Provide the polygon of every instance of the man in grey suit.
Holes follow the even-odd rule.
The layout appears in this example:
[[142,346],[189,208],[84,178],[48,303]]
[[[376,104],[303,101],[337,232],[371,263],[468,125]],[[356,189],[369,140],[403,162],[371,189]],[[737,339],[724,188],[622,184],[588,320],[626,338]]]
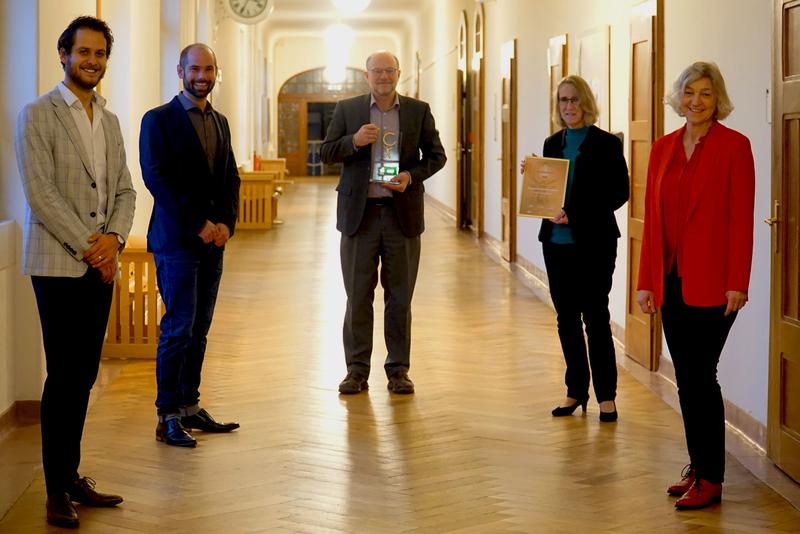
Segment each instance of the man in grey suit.
[[355,394],[368,388],[372,343],[374,291],[377,285],[379,262],[381,283],[384,290],[384,337],[388,352],[384,367],[388,380],[388,390],[398,394],[414,393],[414,385],[408,376],[410,357],[411,302],[417,275],[420,253],[420,235],[424,229],[423,203],[424,181],[444,166],[446,158],[428,103],[396,94],[400,72],[399,62],[393,54],[381,50],[367,58],[365,76],[371,90],[370,94],[339,101],[320,152],[324,163],[342,162],[343,166],[338,186],[337,229],[341,232],[340,255],[347,301],[343,330],[347,375],[338,387],[341,394]]
[[15,137],[18,166],[28,204],[23,243],[23,273],[31,275],[41,323],[47,373],[41,400],[42,455],[47,494],[47,521],[58,526],[75,527],[80,522],[73,501],[89,506],[110,507],[123,502],[120,496],[95,492],[93,479],[79,476],[80,446],[90,391],[96,379],[118,265],[117,253],[123,248],[132,224],[136,196],[127,167],[122,135],[117,117],[104,108],[105,100],[93,90],[104,75],[114,39],[106,23],[93,17],[80,17],[72,21],[59,38],[57,47],[65,75],[56,88],[25,107],[19,115]]

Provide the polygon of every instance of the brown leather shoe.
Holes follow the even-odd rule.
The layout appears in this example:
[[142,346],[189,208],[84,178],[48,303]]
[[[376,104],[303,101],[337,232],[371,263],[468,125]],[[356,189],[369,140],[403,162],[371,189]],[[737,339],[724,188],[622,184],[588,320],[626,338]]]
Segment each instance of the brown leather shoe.
[[46,506],[46,518],[48,523],[56,526],[68,528],[74,528],[79,526],[79,520],[77,511],[75,507],[71,502],[69,494],[65,492],[58,494],[48,495]]
[[674,483],[668,487],[667,493],[672,496],[683,496],[691,487],[695,483],[696,473],[693,467],[689,464],[684,467],[681,473],[682,481]]
[[367,378],[360,374],[353,372],[348,372],[345,378],[341,382],[338,387],[339,393],[347,395],[360,393],[361,391],[368,390],[368,385]]
[[70,499],[83,505],[95,507],[113,507],[123,502],[123,498],[120,495],[100,493],[94,490],[96,483],[92,478],[84,477],[75,481],[69,489],[68,492]]
[[696,479],[694,483],[686,493],[676,501],[675,507],[680,510],[695,509],[704,508],[710,505],[721,501],[722,488],[722,484],[717,484],[701,479]]
[[407,371],[401,371],[389,376],[387,387],[389,391],[398,394],[414,394],[414,385],[408,376]]

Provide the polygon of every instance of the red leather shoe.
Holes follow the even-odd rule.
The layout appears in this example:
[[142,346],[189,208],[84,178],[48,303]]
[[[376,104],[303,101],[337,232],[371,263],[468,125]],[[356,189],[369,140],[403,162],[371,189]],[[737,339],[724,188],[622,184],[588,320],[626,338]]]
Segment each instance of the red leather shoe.
[[680,510],[695,509],[703,508],[715,503],[721,502],[722,484],[717,484],[701,479],[696,479],[694,483],[686,493],[675,502],[675,507]]
[[695,483],[696,473],[693,467],[689,464],[684,467],[681,473],[681,481],[673,484],[668,487],[667,493],[672,496],[683,496],[691,487]]

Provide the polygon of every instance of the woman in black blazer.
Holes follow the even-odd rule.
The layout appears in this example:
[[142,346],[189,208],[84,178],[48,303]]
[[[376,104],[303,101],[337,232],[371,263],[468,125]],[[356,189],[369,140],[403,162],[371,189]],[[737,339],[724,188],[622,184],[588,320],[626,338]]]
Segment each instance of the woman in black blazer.
[[[589,396],[590,367],[602,422],[615,422],[618,416],[615,403],[617,374],[608,303],[620,234],[614,212],[629,199],[628,173],[621,142],[617,137],[594,126],[598,116],[598,108],[588,83],[578,76],[568,76],[559,83],[554,101],[553,121],[564,128],[545,140],[543,156],[570,160],[570,172],[564,208],[550,219],[543,220],[539,236],[542,245],[550,292],[557,314],[558,332],[566,363],[567,396],[564,402],[552,411],[553,416],[571,415],[579,405],[585,411]],[[588,359],[583,323],[588,337]]]

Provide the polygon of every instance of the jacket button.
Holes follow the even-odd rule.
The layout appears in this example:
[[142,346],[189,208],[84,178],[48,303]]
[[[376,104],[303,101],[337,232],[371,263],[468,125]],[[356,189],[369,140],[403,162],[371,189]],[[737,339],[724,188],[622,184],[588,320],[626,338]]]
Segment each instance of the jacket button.
[[90,213],[90,217],[94,218],[95,216],[96,218],[96,211],[95,213],[94,211]]
[[94,181],[91,185],[92,188],[96,188],[97,186],[97,185]]

